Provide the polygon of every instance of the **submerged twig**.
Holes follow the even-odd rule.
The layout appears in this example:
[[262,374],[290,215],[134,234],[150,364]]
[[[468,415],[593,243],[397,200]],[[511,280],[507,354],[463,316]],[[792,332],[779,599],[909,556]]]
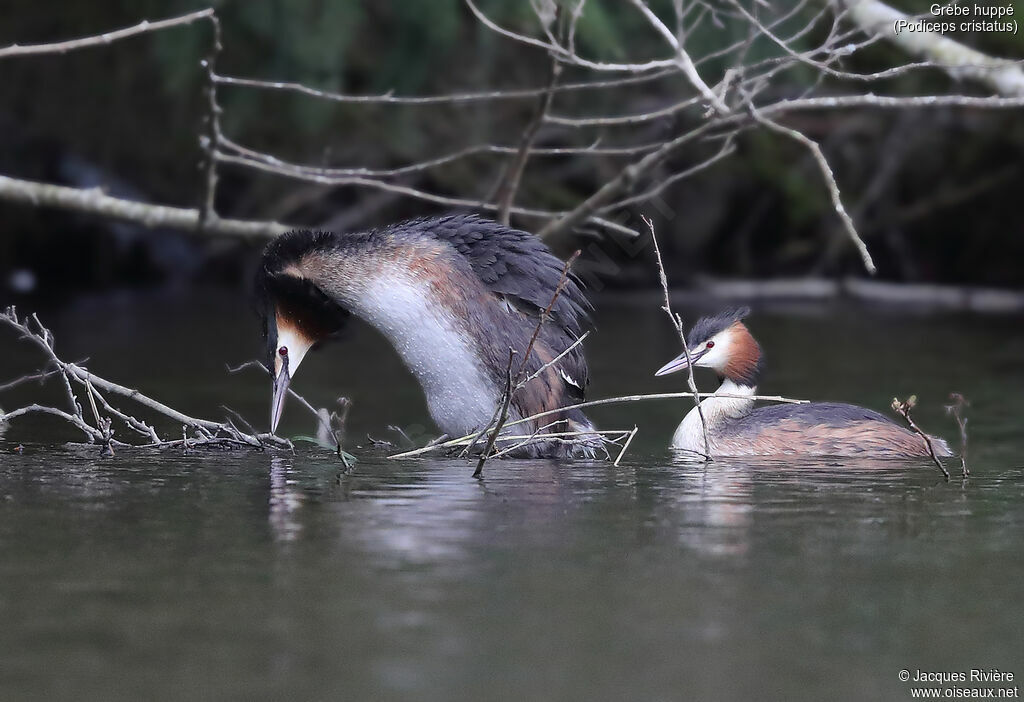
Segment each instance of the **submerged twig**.
[[931,439],[916,423],[911,417],[910,412],[916,405],[917,401],[916,395],[911,395],[906,401],[902,401],[897,398],[893,398],[892,405],[892,409],[904,419],[912,430],[922,438],[932,460],[942,473],[947,481],[950,479],[950,474],[938,458],[933,446]]

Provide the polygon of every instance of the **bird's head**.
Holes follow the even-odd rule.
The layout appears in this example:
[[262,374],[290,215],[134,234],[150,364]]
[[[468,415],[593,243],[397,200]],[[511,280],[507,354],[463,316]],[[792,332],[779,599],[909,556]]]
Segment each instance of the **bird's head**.
[[711,317],[701,318],[686,336],[691,357],[688,364],[685,351],[658,370],[654,375],[661,376],[687,369],[689,365],[713,369],[721,378],[731,380],[739,385],[755,386],[760,373],[761,359],[761,348],[741,320],[750,313],[749,308],[742,308]]
[[271,410],[271,433],[275,432],[281,417],[291,379],[308,352],[318,344],[337,334],[343,327],[349,312],[326,294],[317,283],[306,275],[301,258],[295,259],[287,255],[289,250],[282,251],[281,243],[295,245],[296,234],[282,237],[270,245],[264,255],[264,262],[257,276],[256,285],[266,344],[266,366],[273,374],[273,390]]

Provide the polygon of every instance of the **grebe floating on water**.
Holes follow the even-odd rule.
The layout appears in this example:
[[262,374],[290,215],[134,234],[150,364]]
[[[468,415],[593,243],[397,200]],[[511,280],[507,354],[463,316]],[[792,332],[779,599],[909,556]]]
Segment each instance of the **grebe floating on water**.
[[[749,312],[746,308],[716,316],[699,319],[687,337],[692,365],[714,369],[722,382],[716,393],[701,403],[707,425],[711,455],[716,456],[766,456],[807,455],[857,457],[927,457],[929,453],[921,437],[874,411],[849,404],[832,403],[780,404],[755,408],[752,400],[762,368],[762,350],[742,321]],[[671,447],[704,454],[705,448],[700,416],[694,407],[675,430]],[[657,371],[657,377],[688,368],[685,352]],[[931,436],[937,456],[952,456],[945,441]]]
[[[376,327],[391,343],[424,389],[430,414],[443,433],[459,437],[488,426],[505,388],[510,347],[519,354],[513,362],[514,374],[536,328],[542,311],[552,300],[564,266],[537,237],[469,214],[412,220],[365,233],[342,234],[301,230],[282,235],[266,247],[256,286],[263,299],[264,331],[274,375],[271,428],[276,431],[290,382],[306,353],[318,342],[338,331],[350,313]],[[579,345],[513,395],[508,421],[581,402],[589,371]],[[526,363],[526,378],[575,343],[591,309],[575,277],[570,277],[559,295]],[[599,445],[599,436],[575,442],[552,440],[529,444],[522,455],[590,455]],[[590,431],[593,424],[577,409],[539,419],[540,424],[566,420],[541,432]],[[515,435],[529,435],[540,428],[532,422],[513,427]]]

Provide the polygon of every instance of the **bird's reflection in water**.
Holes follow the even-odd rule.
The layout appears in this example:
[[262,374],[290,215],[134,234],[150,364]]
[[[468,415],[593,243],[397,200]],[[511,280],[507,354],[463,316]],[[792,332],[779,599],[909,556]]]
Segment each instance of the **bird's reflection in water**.
[[383,565],[423,565],[441,562],[466,562],[471,545],[498,538],[510,519],[519,520],[509,512],[549,510],[560,501],[555,493],[558,487],[546,472],[537,470],[546,462],[497,461],[488,464],[485,479],[479,480],[470,477],[474,466],[469,462],[439,459],[391,467],[386,475],[354,476],[346,509],[359,520],[359,529],[349,531],[359,542],[359,548]]
[[322,538],[326,529],[343,549],[351,548],[383,567],[466,562],[472,550],[524,539],[541,546],[548,542],[557,543],[565,521],[591,492],[572,464],[543,460],[496,460],[488,463],[483,481],[471,477],[475,462],[442,458],[400,462],[367,458],[351,474],[326,472],[322,461],[288,457],[271,458],[269,521],[275,540],[292,541],[301,538]]
[[295,540],[303,528],[297,519],[297,512],[306,499],[294,476],[293,459],[275,456],[271,458],[269,505],[269,522],[271,530],[276,540],[285,542]]
[[683,521],[680,528],[680,536],[687,545],[706,555],[715,556],[743,556],[749,551],[753,521],[753,471],[744,463],[719,460],[709,464],[694,461],[691,457],[674,456],[671,464],[682,484],[676,488],[672,507],[679,510]]

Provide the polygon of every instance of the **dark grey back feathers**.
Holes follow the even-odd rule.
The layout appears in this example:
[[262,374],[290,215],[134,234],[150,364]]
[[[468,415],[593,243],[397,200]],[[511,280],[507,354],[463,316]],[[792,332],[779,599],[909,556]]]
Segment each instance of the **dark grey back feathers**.
[[763,406],[755,409],[745,418],[745,423],[752,428],[765,424],[773,424],[784,419],[793,419],[809,425],[840,426],[866,421],[879,422],[896,425],[893,420],[873,410],[846,403],[818,402],[803,404],[779,404]]
[[[498,294],[511,297],[528,304],[539,311],[545,309],[551,301],[564,269],[564,262],[552,254],[544,243],[534,235],[474,215],[460,214],[437,218],[427,218],[408,221],[394,226],[395,235],[410,230],[419,235],[426,235],[449,244],[470,263],[473,271],[488,289]],[[551,310],[555,320],[573,334],[578,334],[591,308],[576,277],[571,275]]]

